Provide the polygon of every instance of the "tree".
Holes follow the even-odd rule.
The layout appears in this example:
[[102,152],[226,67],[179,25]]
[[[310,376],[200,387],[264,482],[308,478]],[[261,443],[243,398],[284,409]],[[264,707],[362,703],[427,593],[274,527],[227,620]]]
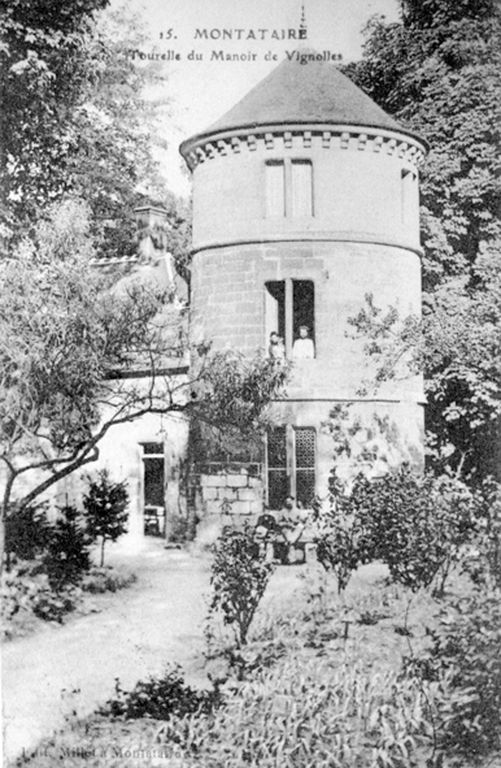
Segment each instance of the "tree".
[[476,283],[473,288],[467,275],[449,280],[424,297],[422,320],[411,316],[402,318],[394,306],[384,310],[374,305],[371,296],[367,297],[366,306],[351,320],[357,335],[364,339],[366,352],[376,363],[375,381],[364,385],[377,387],[380,381],[397,378],[399,361],[405,359],[411,375],[424,370],[427,399],[426,418],[429,457],[432,465],[442,472],[449,465],[458,475],[469,476],[476,481],[487,475],[499,475],[499,447],[501,416],[501,280],[497,254],[486,251],[477,260],[471,271]]
[[459,4],[450,0],[429,0],[425,4],[410,0],[402,2],[402,19],[401,23],[387,24],[382,17],[374,17],[367,26],[363,61],[349,67],[349,75],[384,108],[403,124],[420,135],[429,143],[430,151],[421,172],[421,205],[425,287],[430,288],[450,276],[461,274],[476,261],[481,242],[494,240],[500,237],[499,208],[501,193],[499,148],[499,70],[501,58],[500,8],[493,0],[467,0]]
[[277,394],[288,372],[262,357],[249,360],[235,352],[212,353],[207,345],[192,350],[193,374],[173,360],[173,352],[178,352],[185,312],[153,280],[131,274],[118,281],[115,274],[104,275],[90,264],[94,251],[85,209],[72,200],[52,209],[50,222],[39,222],[34,239],[22,241],[12,257],[0,263],[0,279],[4,288],[0,296],[0,454],[6,478],[2,507],[5,516],[12,498],[17,496],[17,508],[22,509],[64,477],[99,457],[99,441],[114,425],[127,423],[147,413],[185,413],[227,429],[255,431],[267,403]]
[[424,372],[427,385],[427,425],[436,461],[448,460],[459,473],[480,475],[499,470],[498,454],[501,432],[501,414],[499,348],[501,321],[499,310],[500,280],[499,276],[501,183],[499,149],[499,74],[501,62],[501,10],[493,0],[465,0],[459,4],[450,0],[403,0],[401,22],[388,25],[382,17],[373,18],[368,25],[363,61],[348,66],[348,74],[394,117],[429,142],[430,151],[421,171],[421,209],[424,277],[423,320],[399,317],[394,308],[376,308],[370,302],[354,321],[357,330],[368,336],[368,353],[379,356],[379,379],[395,375],[394,363],[411,353],[415,366]]
[[254,529],[246,525],[242,531],[225,528],[214,546],[214,556],[211,571],[212,596],[210,606],[209,619],[215,618],[218,614],[222,616],[224,625],[229,626],[233,629],[237,648],[242,648],[247,642],[248,633],[253,619],[274,570],[274,564],[265,561],[264,556],[256,553],[259,547],[256,541]]
[[146,201],[158,203],[167,200],[173,222],[185,217],[178,201],[169,193],[159,173],[152,148],[162,144],[158,134],[158,116],[164,104],[145,97],[146,88],[165,79],[157,66],[135,66],[128,50],[142,47],[143,37],[138,20],[103,12],[110,0],[0,0],[0,28],[3,44],[0,50],[1,98],[3,107],[0,119],[1,140],[0,185],[3,194],[2,221],[7,242],[30,232],[35,222],[46,215],[48,205],[69,194],[86,200],[90,210],[92,232],[101,255],[130,255],[136,249],[133,208]]
[[116,541],[121,535],[127,531],[127,522],[128,516],[127,509],[129,498],[125,482],[112,482],[108,470],[101,470],[97,475],[97,479],[88,478],[89,484],[88,492],[83,496],[83,505],[86,512],[86,522],[87,532],[92,540],[101,539],[101,546],[100,567],[104,566],[104,554],[106,541]]

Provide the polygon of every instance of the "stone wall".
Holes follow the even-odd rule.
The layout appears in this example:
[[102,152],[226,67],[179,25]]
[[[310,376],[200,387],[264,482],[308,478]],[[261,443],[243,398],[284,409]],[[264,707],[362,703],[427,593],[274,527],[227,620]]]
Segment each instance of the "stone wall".
[[[295,362],[294,376],[288,387],[289,398],[337,400],[359,399],[359,389],[363,380],[373,378],[370,363],[364,351],[364,341],[356,339],[348,318],[356,316],[365,305],[365,295],[372,294],[375,305],[386,311],[392,305],[403,316],[420,313],[421,282],[419,257],[410,250],[365,243],[339,243],[326,241],[310,243],[288,243],[241,245],[199,252],[194,257],[192,282],[191,337],[195,343],[210,339],[215,349],[232,348],[252,356],[257,349],[266,350],[268,345],[265,311],[265,285],[267,281],[293,279],[313,281],[315,293],[315,330],[316,359]],[[398,375],[398,381],[385,382],[378,390],[377,399],[420,402],[424,400],[421,377]]]
[[263,507],[264,484],[261,474],[261,465],[256,463],[248,464],[233,464],[225,466],[217,463],[199,465],[194,478],[196,489],[194,496],[195,511],[199,519],[197,530],[197,540],[203,544],[208,544],[215,540],[224,525],[231,525],[237,528],[245,523],[254,524]]

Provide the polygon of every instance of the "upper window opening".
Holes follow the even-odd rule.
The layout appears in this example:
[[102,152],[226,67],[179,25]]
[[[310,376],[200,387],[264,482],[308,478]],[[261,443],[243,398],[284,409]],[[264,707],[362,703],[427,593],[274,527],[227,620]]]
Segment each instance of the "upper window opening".
[[314,286],[313,281],[292,280],[293,300],[293,336],[292,357],[296,359],[311,359],[315,357],[314,331]]
[[305,217],[311,217],[313,213],[312,167],[311,162],[306,160],[293,160],[291,164],[291,198],[291,215],[296,218]]
[[311,160],[286,158],[285,160],[271,160],[266,162],[265,167],[266,195],[266,217],[282,217],[302,218],[314,216],[313,203],[313,172]]
[[418,201],[417,197],[418,193],[417,184],[417,174],[409,169],[403,169],[401,172],[401,219],[404,224],[411,223],[416,212]]
[[285,217],[285,170],[284,163],[279,161],[271,161],[266,163],[266,211],[268,217]]
[[275,358],[291,357],[297,359],[311,359],[315,357],[315,320],[314,297],[314,283],[310,280],[293,280],[289,279],[281,281],[270,281],[265,284],[265,331],[270,357]]

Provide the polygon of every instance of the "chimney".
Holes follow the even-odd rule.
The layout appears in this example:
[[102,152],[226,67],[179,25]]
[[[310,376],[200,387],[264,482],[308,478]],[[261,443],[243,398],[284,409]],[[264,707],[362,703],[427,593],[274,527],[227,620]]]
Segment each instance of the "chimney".
[[138,248],[140,256],[147,261],[153,261],[157,260],[160,254],[165,254],[167,245],[167,233],[170,228],[170,225],[167,219],[167,211],[160,207],[148,205],[134,209],[134,215],[136,223],[139,243]]
[[136,208],[134,212],[139,242],[138,249],[143,272],[152,270],[159,285],[173,292],[180,301],[186,300],[187,292],[185,281],[176,273],[172,254],[167,250],[167,233],[172,229],[167,217],[167,211],[163,208],[149,205]]

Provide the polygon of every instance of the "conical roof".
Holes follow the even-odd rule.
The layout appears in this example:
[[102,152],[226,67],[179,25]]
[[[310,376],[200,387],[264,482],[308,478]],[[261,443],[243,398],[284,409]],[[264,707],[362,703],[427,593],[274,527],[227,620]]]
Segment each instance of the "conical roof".
[[291,60],[286,59],[250,91],[231,109],[202,133],[207,134],[226,130],[264,125],[299,123],[325,123],[357,125],[402,131],[402,127],[394,120],[334,65],[329,62],[316,60],[301,64],[295,59]]

